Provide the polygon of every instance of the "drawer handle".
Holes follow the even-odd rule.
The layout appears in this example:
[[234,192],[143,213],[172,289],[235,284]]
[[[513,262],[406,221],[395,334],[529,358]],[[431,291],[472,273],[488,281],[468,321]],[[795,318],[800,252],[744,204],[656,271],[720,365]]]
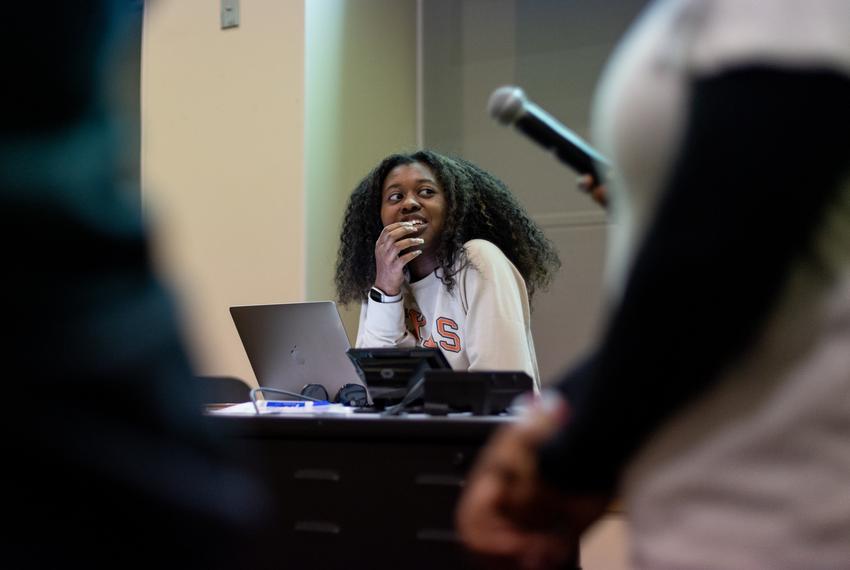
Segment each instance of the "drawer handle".
[[295,531],[302,532],[311,532],[327,534],[338,534],[342,531],[339,525],[332,522],[320,521],[297,521],[294,527]]
[[464,483],[464,479],[461,477],[451,475],[433,474],[423,474],[415,476],[414,481],[416,485],[434,486],[455,487],[463,487]]
[[341,478],[339,473],[337,471],[326,469],[300,469],[294,472],[294,479],[339,482]]
[[451,542],[456,543],[460,541],[457,534],[454,530],[448,529],[429,529],[419,529],[416,534],[416,540],[432,542]]

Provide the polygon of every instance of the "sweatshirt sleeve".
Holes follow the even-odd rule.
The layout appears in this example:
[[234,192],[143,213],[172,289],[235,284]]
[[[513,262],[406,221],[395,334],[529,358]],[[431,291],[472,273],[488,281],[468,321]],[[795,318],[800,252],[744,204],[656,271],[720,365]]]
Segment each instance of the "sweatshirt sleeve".
[[571,405],[572,415],[564,429],[540,451],[540,467],[543,478],[569,492],[612,492],[625,465],[658,426],[715,384],[725,370],[753,344],[782,289],[791,263],[809,245],[818,223],[847,176],[850,150],[845,138],[850,128],[850,78],[830,71],[800,71],[746,66],[693,81],[686,133],[654,219],[632,267],[621,302],[613,312],[597,349],[559,384]]
[[416,338],[405,328],[404,304],[403,300],[393,303],[380,303],[368,298],[361,304],[361,309],[356,342],[356,348],[411,347],[416,345]]
[[466,347],[469,363],[469,370],[490,370],[525,371],[538,384],[537,365],[530,336],[530,311],[525,283],[518,271],[497,246],[485,240],[472,240],[466,245],[468,258],[471,264],[464,269],[460,285],[468,308],[466,319]]

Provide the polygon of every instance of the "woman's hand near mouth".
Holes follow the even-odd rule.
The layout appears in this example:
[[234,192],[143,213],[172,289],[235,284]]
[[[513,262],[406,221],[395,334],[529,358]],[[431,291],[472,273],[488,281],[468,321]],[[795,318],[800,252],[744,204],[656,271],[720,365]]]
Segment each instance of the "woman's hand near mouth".
[[421,247],[424,243],[423,238],[411,237],[419,232],[424,223],[420,219],[389,224],[385,226],[378,239],[375,246],[376,275],[375,286],[387,295],[396,295],[400,292],[404,277],[403,269],[411,261],[423,253]]

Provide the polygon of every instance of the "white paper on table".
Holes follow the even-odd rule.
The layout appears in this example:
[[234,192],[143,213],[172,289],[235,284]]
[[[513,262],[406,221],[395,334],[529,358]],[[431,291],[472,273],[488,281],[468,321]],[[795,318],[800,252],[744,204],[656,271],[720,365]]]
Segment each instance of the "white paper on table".
[[[261,415],[318,414],[328,414],[345,415],[353,413],[354,408],[340,404],[333,403],[318,405],[311,401],[286,401],[272,400],[272,406],[268,405],[269,401],[258,401],[257,406]],[[210,411],[211,414],[232,415],[258,415],[253,402],[246,402]]]

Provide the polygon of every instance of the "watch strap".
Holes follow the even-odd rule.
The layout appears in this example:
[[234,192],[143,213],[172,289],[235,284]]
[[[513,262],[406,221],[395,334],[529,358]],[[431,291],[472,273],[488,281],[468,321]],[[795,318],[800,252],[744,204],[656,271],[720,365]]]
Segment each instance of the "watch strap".
[[380,303],[392,303],[400,301],[402,298],[402,293],[400,292],[396,295],[391,296],[387,294],[380,289],[376,287],[372,287],[369,293],[369,297],[373,300]]

